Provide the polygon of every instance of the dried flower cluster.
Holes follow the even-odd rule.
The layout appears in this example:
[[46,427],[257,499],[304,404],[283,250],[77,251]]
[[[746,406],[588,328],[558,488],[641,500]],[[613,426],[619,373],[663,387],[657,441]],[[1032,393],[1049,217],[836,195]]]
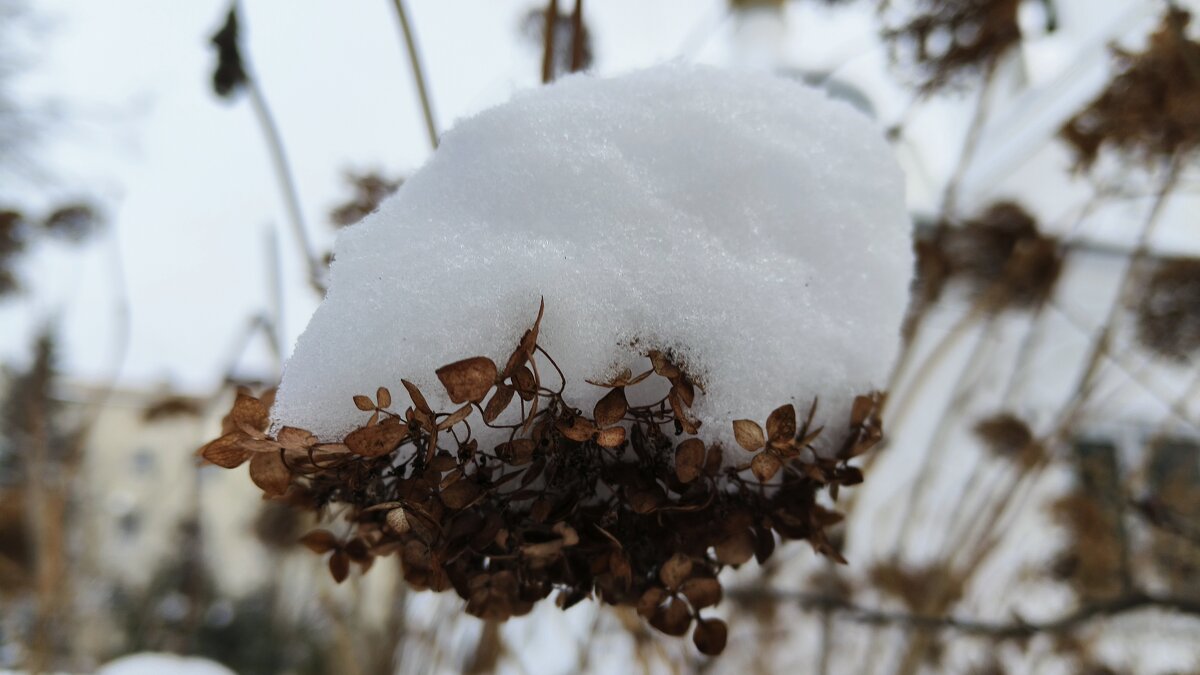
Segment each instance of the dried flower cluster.
[[[437,375],[457,411],[435,412],[417,386],[402,380],[413,405],[394,413],[389,389],[353,399],[368,419],[340,443],[322,443],[306,430],[286,427],[268,436],[268,401],[240,393],[219,437],[200,450],[209,461],[231,469],[249,460],[251,477],[268,496],[326,514],[335,504],[352,525],[343,536],[322,528],[302,539],[316,553],[327,554],[334,579],[345,580],[353,563],[366,569],[377,556],[399,553],[407,581],[417,589],[456,590],[465,600],[468,613],[497,621],[523,614],[556,589],[558,605],[565,608],[593,595],[607,603],[632,606],[663,634],[684,635],[694,624],[693,641],[704,654],[720,653],[726,641],[726,624],[700,613],[721,601],[720,569],[770,557],[777,539],[807,539],[816,551],[841,562],[824,529],[842,517],[818,504],[818,492],[827,487],[835,500],[840,486],[860,483],[863,474],[848,463],[880,440],[879,394],[858,397],[838,452],[832,457],[817,456],[810,444],[823,432],[810,426],[816,403],[801,420],[791,404],[772,411],[763,425],[746,419],[734,422],[735,437],[749,458],[743,466],[724,466],[722,449],[697,439],[698,424],[689,413],[698,385],[666,353],[650,351],[651,369],[637,375],[627,371],[601,385],[609,390],[587,415],[562,399],[562,371],[537,342],[542,312],[502,368],[486,357],[469,358],[437,369]],[[664,378],[670,392],[652,405],[631,406],[625,391],[652,378]],[[487,449],[472,435],[472,424],[482,424],[504,440]],[[496,423],[501,414],[516,406],[520,418],[509,426]],[[543,376],[551,370],[559,374],[552,386]]]
[[1200,349],[1200,259],[1190,258],[1178,258],[1161,262],[1146,283],[1136,309],[1138,336],[1141,343],[1158,354],[1180,361],[1186,361]]
[[211,44],[218,52],[218,64],[213,74],[212,81],[214,92],[222,98],[230,98],[249,81],[239,47],[239,28],[236,7],[231,7],[221,28],[211,39]]
[[1191,16],[1184,10],[1174,7],[1167,11],[1158,30],[1151,35],[1148,48],[1140,54],[1114,49],[1119,71],[1105,90],[1090,106],[1068,122],[1061,133],[1075,150],[1079,165],[1086,169],[1094,163],[1102,146],[1107,146],[1147,163],[1174,158],[1194,151],[1200,144],[1200,43],[1187,38],[1186,32]]
[[329,215],[335,226],[344,227],[354,224],[377,209],[383,200],[397,191],[403,183],[402,179],[389,179],[373,172],[362,174],[348,174],[347,179],[354,191],[352,198],[334,209]]
[[937,301],[948,282],[954,279],[965,281],[979,298],[996,309],[1008,307],[1037,307],[1049,297],[1061,272],[1062,260],[1058,241],[1041,233],[1034,218],[1019,205],[1011,202],[1001,202],[993,205],[976,218],[955,226],[945,223],[934,226],[931,235],[918,239],[916,245],[918,263],[917,304],[928,305]]
[[919,89],[926,94],[961,84],[967,79],[989,71],[1004,54],[1022,39],[1017,14],[1020,0],[921,0],[915,15],[899,27],[885,31],[884,36],[891,42],[893,49],[901,48],[909,52],[908,56],[920,70]]

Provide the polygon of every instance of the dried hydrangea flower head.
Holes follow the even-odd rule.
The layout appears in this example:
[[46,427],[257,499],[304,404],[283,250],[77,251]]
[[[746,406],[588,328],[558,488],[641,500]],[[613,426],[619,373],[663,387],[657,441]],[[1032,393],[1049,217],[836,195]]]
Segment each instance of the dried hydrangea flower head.
[[702,613],[721,600],[720,570],[772,555],[778,538],[807,540],[819,553],[841,560],[825,529],[841,518],[817,501],[863,479],[851,461],[880,440],[881,385],[895,356],[912,262],[901,176],[879,132],[854,111],[790,81],[673,65],[613,80],[572,77],[479,115],[448,133],[433,159],[373,214],[340,235],[329,294],[302,337],[275,402],[239,394],[222,436],[201,450],[208,460],[229,468],[249,461],[251,478],[271,497],[327,515],[335,504],[351,526],[346,537],[321,528],[303,537],[338,581],[382,555],[398,554],[407,580],[415,588],[457,591],[470,614],[496,620],[523,614],[552,593],[563,608],[589,597],[636,608],[654,628],[673,636],[687,633],[705,654],[722,651],[726,625]]

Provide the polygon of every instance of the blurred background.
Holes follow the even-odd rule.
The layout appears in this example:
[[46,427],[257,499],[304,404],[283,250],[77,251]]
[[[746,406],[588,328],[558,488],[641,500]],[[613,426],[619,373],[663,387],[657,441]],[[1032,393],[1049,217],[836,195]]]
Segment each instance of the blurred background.
[[[1200,31],[1190,20],[1196,0],[386,0],[0,1],[0,671],[33,672],[358,673],[415,672],[1200,673],[1200,348]],[[261,494],[244,474],[201,464],[194,451],[217,433],[236,386],[269,387],[321,297],[332,240],[416,172],[454,121],[574,71],[613,74],[674,59],[776,73],[822,88],[873,117],[887,134],[908,176],[919,275],[884,422],[887,443],[864,459],[866,483],[842,494],[838,546],[850,564],[838,567],[798,543],[731,573],[717,613],[730,623],[729,649],[715,660],[649,630],[636,614],[581,603],[564,612],[545,603],[528,616],[499,624],[464,616],[459,597],[405,591],[394,559],[335,586],[320,559],[294,542],[315,523]]]

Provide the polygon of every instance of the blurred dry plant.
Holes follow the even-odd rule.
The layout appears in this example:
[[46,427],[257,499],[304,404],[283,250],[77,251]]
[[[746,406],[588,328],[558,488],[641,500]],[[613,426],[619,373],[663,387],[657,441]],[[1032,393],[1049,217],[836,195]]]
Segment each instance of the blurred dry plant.
[[[1022,36],[1018,20],[1018,10],[1021,0],[920,0],[914,13],[908,16],[900,26],[886,30],[883,36],[891,42],[894,59],[913,63],[919,73],[917,88],[926,95],[948,88],[959,86],[993,69],[1001,58],[1020,42]],[[1053,0],[1044,0],[1048,6]]]
[[354,224],[377,209],[383,200],[398,190],[403,183],[403,179],[388,179],[375,172],[361,173],[348,173],[346,178],[354,193],[351,199],[331,210],[330,217],[335,226],[344,227]]
[[1094,164],[1102,147],[1109,147],[1136,160],[1152,165],[1191,153],[1200,145],[1200,43],[1188,38],[1187,30],[1191,20],[1190,13],[1172,5],[1165,14],[1159,27],[1150,37],[1146,51],[1136,53],[1114,48],[1118,71],[1102,94],[1087,108],[1071,119],[1062,132],[1062,136],[1075,150],[1079,166],[1086,169]]
[[[588,416],[562,398],[566,384],[553,358],[537,343],[542,310],[502,369],[487,357],[473,357],[441,367],[436,373],[457,410],[436,413],[416,385],[401,381],[413,403],[401,413],[391,411],[392,397],[387,387],[352,401],[369,418],[340,443],[323,443],[307,431],[286,426],[273,437],[267,434],[269,399],[239,393],[222,435],[199,450],[203,458],[229,469],[250,461],[250,477],[270,497],[352,523],[343,537],[324,529],[312,531],[302,541],[317,554],[327,554],[330,574],[341,583],[354,563],[367,570],[377,557],[398,553],[406,579],[415,589],[454,590],[467,601],[466,612],[496,621],[530,612],[535,602],[558,590],[556,602],[563,609],[594,595],[606,603],[634,608],[655,628],[669,635],[684,635],[694,624],[693,641],[703,654],[719,654],[727,643],[725,622],[700,613],[721,600],[720,570],[752,560],[766,561],[775,550],[776,537],[807,540],[818,553],[843,562],[824,531],[842,517],[817,503],[823,489],[835,500],[840,487],[860,483],[863,474],[848,463],[880,440],[879,394],[858,397],[844,430],[812,428],[816,401],[803,419],[790,404],[772,411],[763,426],[752,420],[733,421],[733,432],[749,460],[738,466],[725,466],[721,447],[696,439],[699,424],[688,413],[699,387],[666,353],[650,351],[651,370],[635,375],[628,371],[597,385],[609,389]],[[670,391],[651,405],[630,406],[625,390],[652,378],[665,379]],[[472,436],[474,412],[478,422],[504,439],[488,449]],[[818,455],[811,444],[825,432],[841,442],[833,457]],[[516,402],[520,419],[505,425],[497,421]],[[557,372],[557,383],[543,378]]]

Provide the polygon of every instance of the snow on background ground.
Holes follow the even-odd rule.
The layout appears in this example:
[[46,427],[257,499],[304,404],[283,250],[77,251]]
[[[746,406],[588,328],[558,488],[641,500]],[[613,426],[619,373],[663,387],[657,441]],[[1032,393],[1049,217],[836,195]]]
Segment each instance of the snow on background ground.
[[451,410],[433,370],[461,358],[483,354],[502,364],[536,314],[540,296],[547,302],[540,341],[567,375],[566,401],[588,410],[605,390],[589,384],[627,367],[639,373],[647,349],[670,350],[706,388],[695,404],[703,438],[732,447],[732,419],[760,418],[787,401],[804,411],[819,396],[818,424],[842,429],[854,396],[882,388],[894,360],[913,267],[903,176],[879,129],[851,107],[791,80],[694,66],[667,65],[608,80],[581,75],[526,93],[459,124],[446,135],[437,153],[375,214],[343,233],[336,244],[330,292],[300,339],[284,374],[275,413],[276,423],[306,428],[326,439],[339,438],[364,420],[350,398],[408,378]]

